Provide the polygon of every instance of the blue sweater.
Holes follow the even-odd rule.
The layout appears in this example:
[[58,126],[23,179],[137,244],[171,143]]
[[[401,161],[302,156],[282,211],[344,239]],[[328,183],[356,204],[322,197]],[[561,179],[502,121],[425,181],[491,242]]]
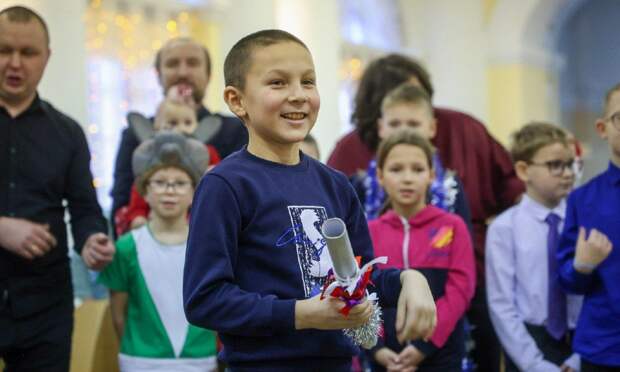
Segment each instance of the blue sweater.
[[[607,170],[573,192],[568,199],[565,224],[557,256],[560,264],[560,282],[567,292],[585,295],[583,305],[575,333],[573,349],[584,359],[595,364],[614,366],[620,366],[620,190],[620,168],[610,164]],[[573,267],[576,243],[580,225],[585,227],[588,233],[593,227],[607,235],[614,247],[610,255],[589,275],[580,274]]]
[[[295,330],[295,301],[313,296],[319,292],[331,263],[320,228],[325,218],[338,217],[345,221],[355,254],[362,256],[362,264],[372,259],[373,249],[363,211],[353,189],[344,175],[303,154],[299,165],[284,165],[257,158],[244,149],[231,155],[205,176],[197,187],[192,208],[184,280],[184,296],[185,312],[190,323],[218,331],[224,346],[221,357],[235,370],[347,370],[351,357],[359,351],[340,331]],[[399,270],[376,270],[373,279],[383,306],[395,306],[400,290]]]

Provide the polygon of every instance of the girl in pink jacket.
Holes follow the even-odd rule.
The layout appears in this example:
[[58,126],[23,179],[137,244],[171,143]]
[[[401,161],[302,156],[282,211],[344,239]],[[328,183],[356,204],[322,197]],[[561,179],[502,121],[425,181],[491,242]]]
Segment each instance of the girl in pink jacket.
[[461,371],[461,362],[465,354],[465,332],[463,326],[463,317],[475,290],[475,270],[474,255],[469,231],[460,217],[428,204],[428,190],[434,176],[432,165],[433,148],[429,142],[410,130],[402,130],[386,138],[379,146],[377,160],[377,176],[388,197],[387,204],[382,215],[368,224],[375,251],[375,257],[388,256],[388,263],[383,267],[398,268],[415,268],[426,276],[436,301],[438,322],[433,336],[427,340],[418,340],[402,346],[397,340],[395,333],[396,312],[386,308],[384,315],[384,337],[372,351],[373,371],[391,370],[424,372],[429,371],[453,372]]

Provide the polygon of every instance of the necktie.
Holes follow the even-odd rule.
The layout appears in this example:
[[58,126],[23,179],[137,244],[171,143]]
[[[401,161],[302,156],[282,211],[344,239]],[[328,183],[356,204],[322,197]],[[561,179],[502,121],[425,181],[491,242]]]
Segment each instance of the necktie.
[[560,221],[560,217],[554,213],[550,213],[546,218],[545,221],[549,226],[547,241],[549,279],[548,286],[548,314],[546,328],[549,334],[556,339],[560,339],[567,331],[567,317],[566,296],[560,287],[557,261],[556,254],[559,242],[559,233],[558,228]]

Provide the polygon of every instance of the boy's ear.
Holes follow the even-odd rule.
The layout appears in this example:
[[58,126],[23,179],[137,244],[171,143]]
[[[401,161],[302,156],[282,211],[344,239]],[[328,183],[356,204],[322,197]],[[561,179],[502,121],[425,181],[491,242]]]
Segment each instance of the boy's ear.
[[606,122],[602,119],[597,119],[597,121],[595,123],[595,127],[596,131],[601,138],[605,140],[607,140],[607,131]]
[[519,179],[525,183],[529,180],[529,177],[527,173],[528,165],[525,161],[520,160],[516,162],[514,166],[515,168],[516,175],[517,175]]
[[228,106],[230,111],[240,118],[243,119],[247,114],[243,106],[243,102],[242,92],[237,88],[233,86],[226,86],[224,90],[223,97]]

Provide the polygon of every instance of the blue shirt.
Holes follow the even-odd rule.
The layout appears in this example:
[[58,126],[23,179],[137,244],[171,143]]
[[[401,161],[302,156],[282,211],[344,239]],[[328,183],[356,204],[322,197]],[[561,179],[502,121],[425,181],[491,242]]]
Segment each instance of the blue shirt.
[[[224,346],[222,357],[235,370],[277,370],[283,367],[298,371],[309,370],[338,370],[342,366],[346,369],[357,349],[341,331],[295,330],[295,301],[317,295],[332,265],[320,228],[327,218],[338,217],[345,221],[355,256],[362,256],[363,264],[372,258],[373,248],[361,205],[346,177],[342,174],[303,154],[298,165],[287,165],[271,162],[254,156],[244,149],[227,158],[204,177],[197,188],[192,207],[184,279],[184,307],[190,323],[219,332]],[[400,290],[400,272],[396,270],[375,270],[373,279],[380,299],[387,306],[395,306]]]
[[[486,263],[486,283],[490,317],[502,345],[513,361],[522,371],[557,372],[560,367],[547,360],[527,330],[525,323],[540,326],[546,325],[548,310],[548,286],[549,280],[547,242],[549,227],[545,220],[550,213],[554,213],[564,220],[566,204],[563,200],[555,209],[549,209],[524,194],[520,203],[505,211],[492,222],[487,232],[485,265]],[[581,304],[581,296],[568,296],[567,301],[568,326],[574,328]],[[567,364],[575,368],[580,364],[575,355]]]
[[[585,295],[582,309],[574,337],[574,350],[580,354],[583,359],[595,364],[620,366],[620,190],[620,168],[610,163],[607,170],[573,192],[568,199],[566,218],[557,257],[559,261],[561,285],[569,292]],[[585,227],[588,233],[593,227],[605,234],[614,246],[609,256],[589,275],[578,273],[573,266],[575,248],[580,227]]]

